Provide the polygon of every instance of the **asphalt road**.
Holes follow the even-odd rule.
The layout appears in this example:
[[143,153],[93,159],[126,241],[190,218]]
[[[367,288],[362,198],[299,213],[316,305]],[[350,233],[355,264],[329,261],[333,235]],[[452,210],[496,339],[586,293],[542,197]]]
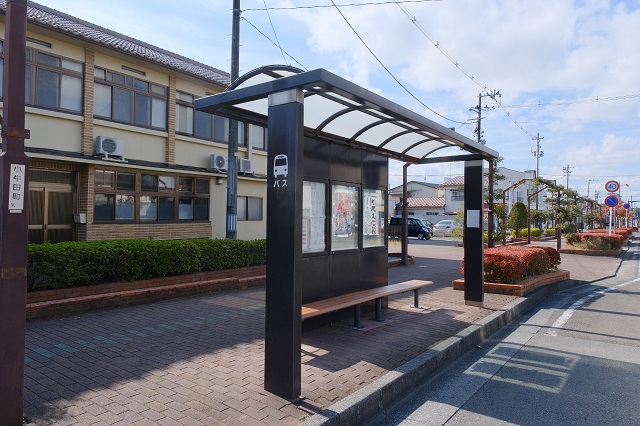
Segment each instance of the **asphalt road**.
[[371,425],[508,425],[640,425],[640,251],[637,240],[626,254],[616,276],[573,289],[551,297],[491,338],[473,352],[464,357],[376,419]]

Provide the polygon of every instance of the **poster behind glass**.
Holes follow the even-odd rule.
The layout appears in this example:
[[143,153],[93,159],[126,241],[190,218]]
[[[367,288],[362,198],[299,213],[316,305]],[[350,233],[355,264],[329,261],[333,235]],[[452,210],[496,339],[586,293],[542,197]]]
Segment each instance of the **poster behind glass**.
[[332,185],[332,196],[331,245],[332,251],[349,250],[358,248],[358,236],[359,225],[358,221],[359,211],[359,198],[358,187],[341,185]]
[[302,232],[302,253],[308,253],[321,252],[326,251],[326,184],[317,182],[303,181],[303,209]]
[[363,189],[363,247],[376,247],[385,245],[385,218],[384,191],[380,190],[367,189]]

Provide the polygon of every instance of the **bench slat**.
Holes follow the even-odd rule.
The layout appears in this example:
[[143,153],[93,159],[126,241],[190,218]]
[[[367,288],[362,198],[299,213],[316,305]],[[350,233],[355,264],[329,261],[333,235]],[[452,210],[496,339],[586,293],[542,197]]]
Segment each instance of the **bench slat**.
[[305,304],[302,307],[302,319],[305,319],[346,308],[375,299],[388,296],[395,294],[419,289],[433,284],[433,281],[414,280],[370,289],[362,290],[333,297]]

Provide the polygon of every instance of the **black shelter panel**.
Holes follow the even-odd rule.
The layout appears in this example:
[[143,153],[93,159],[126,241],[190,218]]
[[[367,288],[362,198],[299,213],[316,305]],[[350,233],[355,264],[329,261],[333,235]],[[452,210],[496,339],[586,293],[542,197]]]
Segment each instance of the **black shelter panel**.
[[308,177],[322,179],[328,179],[330,175],[331,165],[331,153],[330,144],[324,141],[308,137],[305,137],[304,142],[304,175],[306,179]]
[[330,293],[330,257],[326,255],[312,256],[303,258],[301,264],[302,299],[302,304],[323,299]]
[[330,256],[330,271],[329,294],[322,298],[322,299],[339,295],[355,291],[361,290],[360,260],[361,252],[350,252],[346,253],[335,253]]
[[362,150],[351,148],[347,146],[336,144],[331,144],[331,178],[334,180],[356,183],[360,183],[362,176]]
[[374,288],[384,286],[388,284],[388,255],[386,247],[369,249],[363,251],[360,256],[361,286],[362,289]]
[[362,158],[361,162],[362,172],[362,185],[373,187],[387,188],[388,182],[388,158],[383,156],[368,152],[362,152]]

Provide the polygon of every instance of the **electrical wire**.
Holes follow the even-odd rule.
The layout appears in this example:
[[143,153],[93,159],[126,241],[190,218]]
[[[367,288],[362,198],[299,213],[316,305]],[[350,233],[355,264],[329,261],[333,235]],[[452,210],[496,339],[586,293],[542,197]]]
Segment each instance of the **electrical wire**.
[[[266,0],[262,0],[265,6],[265,10],[267,14],[270,23],[277,43],[277,45],[281,52],[283,59],[285,65],[287,61],[285,57],[284,53],[276,33],[275,28],[272,21],[270,16],[269,11],[266,5]],[[287,64],[287,65],[291,65],[289,64]]]
[[385,71],[415,100],[430,111],[440,117],[451,122],[459,124],[466,124],[463,122],[451,119],[439,113],[428,106],[414,95],[384,64],[378,57],[371,49],[347,19],[339,8],[333,0],[330,0],[343,19],[358,38],[365,47],[371,54]]
[[[243,9],[243,11],[253,11],[276,10],[287,10],[310,9],[331,8],[335,6],[331,5],[321,5],[299,6],[279,7],[275,7],[267,8],[265,4],[265,9],[259,8],[251,8]],[[353,7],[362,6],[383,5],[397,3],[397,1],[382,1],[380,2],[375,2],[353,3],[343,4],[337,6],[341,7]],[[421,3],[433,1],[441,1],[439,0],[398,0],[402,3]]]
[[240,18],[250,25],[263,36],[273,44],[281,50],[281,52],[285,54],[295,62],[303,69],[308,72],[308,69],[290,54],[283,49],[275,42],[258,28],[252,23],[243,16]]

